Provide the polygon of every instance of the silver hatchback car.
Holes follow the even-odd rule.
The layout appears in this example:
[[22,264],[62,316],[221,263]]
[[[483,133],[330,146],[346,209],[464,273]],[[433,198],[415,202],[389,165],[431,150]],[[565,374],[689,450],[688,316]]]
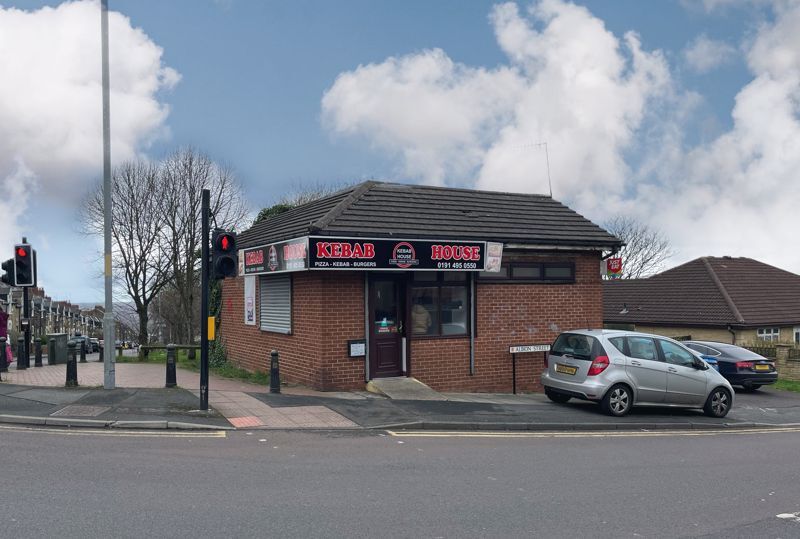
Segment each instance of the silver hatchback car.
[[577,330],[560,334],[547,356],[546,367],[541,380],[547,396],[554,402],[565,403],[572,397],[599,402],[604,412],[616,416],[624,416],[635,406],[659,406],[689,408],[702,408],[706,415],[719,418],[726,416],[733,404],[733,390],[729,382],[713,369],[697,354],[672,339],[643,333],[612,330]]

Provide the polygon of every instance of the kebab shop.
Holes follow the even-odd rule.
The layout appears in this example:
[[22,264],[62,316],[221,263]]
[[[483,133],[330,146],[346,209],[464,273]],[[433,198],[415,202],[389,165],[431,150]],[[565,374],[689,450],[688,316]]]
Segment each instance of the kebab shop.
[[[437,390],[510,392],[513,387],[509,344],[551,342],[558,332],[557,324],[574,325],[569,316],[586,319],[572,295],[587,291],[576,287],[576,278],[591,281],[591,293],[598,296],[591,318],[599,323],[599,253],[544,253],[507,250],[502,242],[437,239],[306,236],[240,250],[239,278],[224,281],[221,332],[231,361],[251,370],[266,370],[271,349],[279,351],[282,380],[325,390],[361,389],[373,378],[412,376]],[[542,364],[538,354],[517,365],[517,384],[521,390],[537,389]]]

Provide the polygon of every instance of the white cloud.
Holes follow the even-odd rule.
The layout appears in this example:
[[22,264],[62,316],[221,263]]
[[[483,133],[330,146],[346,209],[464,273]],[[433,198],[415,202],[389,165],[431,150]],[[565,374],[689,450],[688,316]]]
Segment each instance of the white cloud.
[[733,59],[736,53],[736,48],[729,44],[723,41],[715,40],[709,38],[705,35],[701,35],[694,39],[687,47],[684,51],[684,57],[689,67],[697,73],[706,73],[717,67],[729,62]]
[[[0,7],[0,72],[6,77],[0,85],[0,178],[7,187],[23,173],[25,190],[15,194],[19,212],[3,212],[4,224],[0,239],[0,245],[20,236],[18,219],[24,211],[27,199],[34,185],[38,187],[37,196],[68,201],[83,194],[88,183],[102,175],[101,75],[100,56],[100,7],[97,1],[82,0],[31,11]],[[133,28],[128,18],[114,11],[109,13],[112,146],[112,157],[116,162],[133,157],[157,137],[164,135],[168,107],[159,101],[159,91],[173,87],[180,78],[177,72],[161,63],[162,50],[140,29]]]
[[[542,151],[533,144],[548,141],[555,196],[598,222],[618,212],[632,213],[663,229],[673,242],[676,263],[704,255],[750,256],[800,273],[800,250],[791,247],[797,245],[800,149],[800,1],[777,1],[772,23],[763,24],[742,39],[752,81],[739,91],[732,112],[733,128],[707,143],[689,147],[684,134],[697,127],[696,107],[705,97],[678,86],[661,51],[644,51],[635,32],[616,37],[586,9],[560,0],[541,0],[522,15],[516,3],[496,6],[490,17],[499,45],[508,57],[506,65],[487,70],[453,62],[443,50],[425,51],[360,67],[340,75],[322,99],[323,120],[333,134],[361,137],[375,148],[399,157],[405,176],[433,183],[469,184],[499,190],[547,193],[547,177]],[[725,46],[717,47],[716,56],[707,53],[695,66],[707,69],[730,53]],[[708,10],[732,4],[725,1],[708,3]]]
[[628,33],[620,40],[585,8],[556,0],[546,0],[534,5],[524,17],[513,2],[496,6],[490,17],[498,42],[509,59],[508,65],[486,70],[455,63],[441,50],[427,51],[364,66],[340,75],[322,99],[323,119],[333,133],[362,136],[374,146],[401,157],[406,174],[433,183],[475,181],[479,187],[536,192],[548,192],[545,154],[535,143],[547,141],[557,195],[580,196],[588,206],[597,206],[599,192],[621,195],[628,172],[622,151],[630,144],[651,99],[670,90],[669,71],[661,53],[643,51],[636,33]]

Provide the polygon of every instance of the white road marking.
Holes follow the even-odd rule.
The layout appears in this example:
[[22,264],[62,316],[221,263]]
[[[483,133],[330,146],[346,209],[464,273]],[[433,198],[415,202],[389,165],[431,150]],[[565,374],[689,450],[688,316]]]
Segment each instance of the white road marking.
[[759,434],[799,433],[800,428],[763,428],[759,429],[727,429],[680,431],[671,430],[657,431],[617,431],[609,432],[587,431],[553,432],[509,431],[398,431],[386,430],[391,436],[402,437],[458,438],[612,438],[645,437],[694,436],[744,435]]
[[151,430],[124,430],[120,429],[106,430],[98,430],[88,429],[84,430],[43,427],[10,426],[0,425],[0,430],[16,432],[22,432],[42,434],[56,434],[66,436],[96,436],[119,437],[145,437],[176,438],[227,438],[227,431],[197,431]]
[[800,512],[795,512],[797,513],[785,513],[776,515],[777,518],[794,521],[800,523]]

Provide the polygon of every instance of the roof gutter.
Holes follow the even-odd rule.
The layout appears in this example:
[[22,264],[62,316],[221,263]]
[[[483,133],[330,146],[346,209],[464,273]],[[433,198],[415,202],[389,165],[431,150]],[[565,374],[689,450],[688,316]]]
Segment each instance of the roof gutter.
[[[527,250],[572,251],[603,251],[609,248],[609,246],[570,246],[558,245],[536,244],[505,243],[505,249],[522,250]],[[615,245],[613,252],[618,252],[619,247]]]

